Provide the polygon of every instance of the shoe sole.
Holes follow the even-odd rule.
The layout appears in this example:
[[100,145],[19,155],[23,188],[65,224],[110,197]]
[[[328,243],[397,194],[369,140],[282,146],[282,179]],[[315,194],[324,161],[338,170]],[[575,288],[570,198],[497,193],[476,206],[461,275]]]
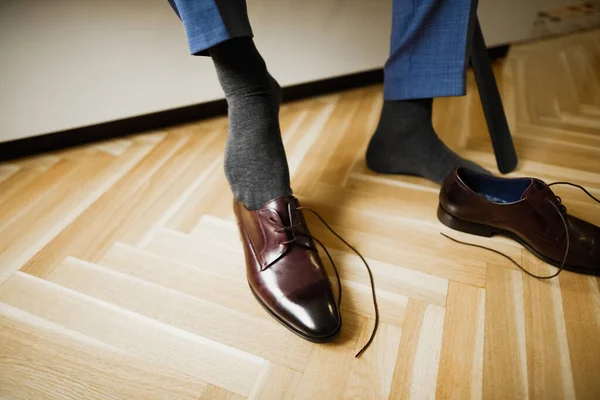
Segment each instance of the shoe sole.
[[[437,212],[437,216],[440,222],[452,229],[459,231],[484,237],[490,237],[498,235],[507,237],[519,243],[539,259],[555,267],[560,268],[561,263],[551,259],[543,255],[534,249],[527,243],[519,237],[511,232],[498,228],[482,224],[466,221],[453,216],[445,210],[439,204]],[[596,271],[580,267],[565,263],[564,270],[582,274],[600,276],[600,270]]]
[[325,337],[319,337],[317,338],[308,336],[300,332],[286,322],[273,312],[262,301],[257,295],[251,285],[248,282],[250,290],[257,301],[269,314],[281,324],[293,333],[302,338],[308,341],[315,343],[324,343],[329,342],[335,339],[339,335],[341,328],[342,322],[340,314],[340,322],[336,330],[331,334]]

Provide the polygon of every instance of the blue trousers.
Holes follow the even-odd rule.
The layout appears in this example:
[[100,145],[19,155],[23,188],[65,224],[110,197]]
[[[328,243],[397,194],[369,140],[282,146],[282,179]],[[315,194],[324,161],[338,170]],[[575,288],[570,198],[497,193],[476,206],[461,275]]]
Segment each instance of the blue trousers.
[[[384,66],[384,99],[395,100],[465,95],[465,73],[469,58],[470,44],[478,0],[393,0],[392,30],[390,50],[390,55]],[[184,24],[190,50],[193,55],[207,55],[207,49],[228,39],[245,36],[252,37],[252,30],[248,18],[245,0],[168,0],[171,5]]]

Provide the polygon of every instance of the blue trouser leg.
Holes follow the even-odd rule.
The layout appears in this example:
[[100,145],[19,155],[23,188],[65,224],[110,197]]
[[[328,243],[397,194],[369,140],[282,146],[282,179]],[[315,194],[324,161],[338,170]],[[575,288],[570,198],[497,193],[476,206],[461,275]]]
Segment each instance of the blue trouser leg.
[[191,54],[196,55],[207,55],[207,49],[228,39],[245,36],[249,37],[253,36],[247,13],[246,0],[168,0],[174,10],[183,22]]
[[[390,56],[385,65],[384,96],[386,100],[395,100],[465,95],[465,72],[468,61],[469,39],[472,35],[472,27],[476,12],[477,0],[394,0]],[[235,37],[246,36],[252,37],[252,32],[248,18],[245,0],[168,0],[183,22],[188,40],[190,52],[196,55],[205,55],[207,49],[221,42]]]
[[468,61],[468,53],[477,4],[477,0],[394,0],[390,56],[385,65],[384,98],[388,100],[396,100],[465,95],[465,73]]

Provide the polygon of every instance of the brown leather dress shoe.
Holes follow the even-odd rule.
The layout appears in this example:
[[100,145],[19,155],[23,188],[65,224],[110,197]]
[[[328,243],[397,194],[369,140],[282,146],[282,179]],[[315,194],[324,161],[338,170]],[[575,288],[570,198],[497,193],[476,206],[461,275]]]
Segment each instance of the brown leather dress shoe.
[[261,305],[276,319],[293,332],[305,339],[314,342],[326,342],[335,338],[341,329],[341,318],[326,271],[322,264],[315,246],[311,238],[304,235],[309,233],[302,211],[298,209],[299,205],[298,200],[291,195],[271,200],[258,210],[252,211],[246,209],[240,202],[234,201],[234,208],[244,249],[247,269],[247,278],[252,292]]
[[600,228],[590,223],[568,214],[559,197],[555,195],[547,184],[535,178],[523,178],[509,179],[483,175],[464,168],[458,168],[446,178],[441,189],[438,216],[439,220],[448,227],[472,234],[489,237],[497,234],[509,237],[520,243],[540,259],[552,265],[559,267],[564,263],[564,269],[580,273],[600,275]]

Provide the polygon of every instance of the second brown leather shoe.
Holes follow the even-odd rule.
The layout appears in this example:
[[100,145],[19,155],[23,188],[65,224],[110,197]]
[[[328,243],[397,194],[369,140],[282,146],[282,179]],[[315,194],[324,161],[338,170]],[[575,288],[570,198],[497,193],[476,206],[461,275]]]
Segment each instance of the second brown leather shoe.
[[[460,167],[446,178],[441,189],[438,217],[441,222],[453,229],[482,236],[504,235],[517,241],[539,258],[552,265],[559,267],[564,263],[564,269],[587,274],[600,275],[600,228],[590,223],[568,214],[566,208],[545,182],[534,178],[525,178],[507,179],[480,174]],[[562,182],[560,183],[580,187],[573,184]],[[586,192],[589,196],[597,201],[592,195]]]
[[315,246],[311,238],[305,235],[309,232],[297,199],[292,196],[285,196],[270,201],[258,210],[250,211],[240,202],[234,201],[234,209],[238,224],[245,255],[247,270],[247,278],[252,292],[261,305],[276,319],[293,332],[305,339],[314,342],[326,342],[335,338],[341,329],[341,318],[326,271],[322,264]]

